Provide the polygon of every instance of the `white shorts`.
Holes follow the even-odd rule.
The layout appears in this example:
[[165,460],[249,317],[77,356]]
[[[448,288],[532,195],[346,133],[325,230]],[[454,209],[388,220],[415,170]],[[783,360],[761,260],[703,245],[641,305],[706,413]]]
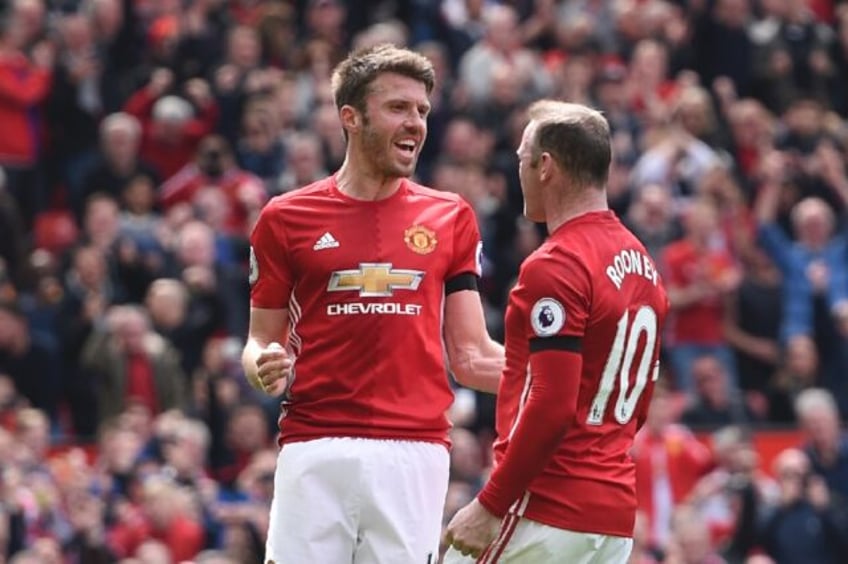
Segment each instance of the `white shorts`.
[[437,564],[443,512],[449,474],[449,454],[445,446],[434,443],[353,438],[325,438],[283,445],[278,457],[266,548],[266,563],[283,564]]
[[633,541],[629,538],[598,534],[576,532],[546,525],[510,514],[504,518],[498,536],[487,553],[479,561],[464,555],[449,547],[442,564],[513,564],[626,564],[631,553]]

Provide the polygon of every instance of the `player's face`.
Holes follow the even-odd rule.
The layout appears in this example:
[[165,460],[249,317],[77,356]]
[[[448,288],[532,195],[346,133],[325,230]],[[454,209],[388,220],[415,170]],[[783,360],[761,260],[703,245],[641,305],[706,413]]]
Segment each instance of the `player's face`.
[[430,110],[430,106],[424,84],[411,78],[392,73],[386,73],[377,77],[373,83],[366,101],[366,110],[362,132],[362,153],[372,160],[372,164],[379,174],[389,177],[410,177],[413,173],[422,147],[426,138],[427,128],[426,118]]
[[535,134],[536,124],[531,121],[525,128],[517,153],[519,160],[519,174],[521,187],[524,199],[524,215],[533,222],[545,222],[545,215],[539,179],[539,165],[532,163],[532,141]]

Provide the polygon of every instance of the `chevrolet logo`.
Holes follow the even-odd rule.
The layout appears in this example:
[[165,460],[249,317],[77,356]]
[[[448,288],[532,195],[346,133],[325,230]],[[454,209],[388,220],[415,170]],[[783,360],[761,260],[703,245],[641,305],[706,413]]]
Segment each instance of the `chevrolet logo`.
[[345,270],[333,272],[329,280],[328,291],[358,291],[360,297],[383,297],[392,296],[395,290],[417,290],[424,276],[425,272],[416,270],[393,269],[391,263],[360,263],[359,269]]

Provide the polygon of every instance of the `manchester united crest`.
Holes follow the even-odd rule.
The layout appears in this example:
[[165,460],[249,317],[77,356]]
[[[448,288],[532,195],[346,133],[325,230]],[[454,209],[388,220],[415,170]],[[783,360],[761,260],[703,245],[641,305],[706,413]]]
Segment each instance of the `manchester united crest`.
[[406,229],[404,233],[404,241],[411,250],[419,254],[427,254],[433,251],[436,247],[437,241],[435,232],[421,225],[416,225]]

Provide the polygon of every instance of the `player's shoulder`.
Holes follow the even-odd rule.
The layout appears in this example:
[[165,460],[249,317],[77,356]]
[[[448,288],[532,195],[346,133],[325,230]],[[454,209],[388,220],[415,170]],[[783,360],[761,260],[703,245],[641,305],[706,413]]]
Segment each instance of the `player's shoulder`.
[[604,236],[599,238],[597,242],[611,246],[636,244],[641,247],[641,243],[638,238],[619,217],[613,210],[607,210],[596,214],[591,214],[592,218],[588,220],[594,231],[601,231]]
[[414,198],[420,199],[425,202],[430,202],[436,205],[442,205],[464,207],[470,207],[466,200],[456,193],[445,191],[437,190],[407,179],[406,184],[409,195]]
[[331,196],[331,188],[333,184],[333,177],[327,177],[310,184],[278,195],[270,199],[266,207],[270,209],[283,209],[295,206],[309,206],[320,205],[321,202],[328,200]]
[[523,278],[539,278],[552,280],[561,273],[566,273],[570,276],[581,275],[590,276],[590,270],[586,261],[586,257],[574,249],[567,246],[556,240],[548,239],[524,259],[520,268],[520,273]]

